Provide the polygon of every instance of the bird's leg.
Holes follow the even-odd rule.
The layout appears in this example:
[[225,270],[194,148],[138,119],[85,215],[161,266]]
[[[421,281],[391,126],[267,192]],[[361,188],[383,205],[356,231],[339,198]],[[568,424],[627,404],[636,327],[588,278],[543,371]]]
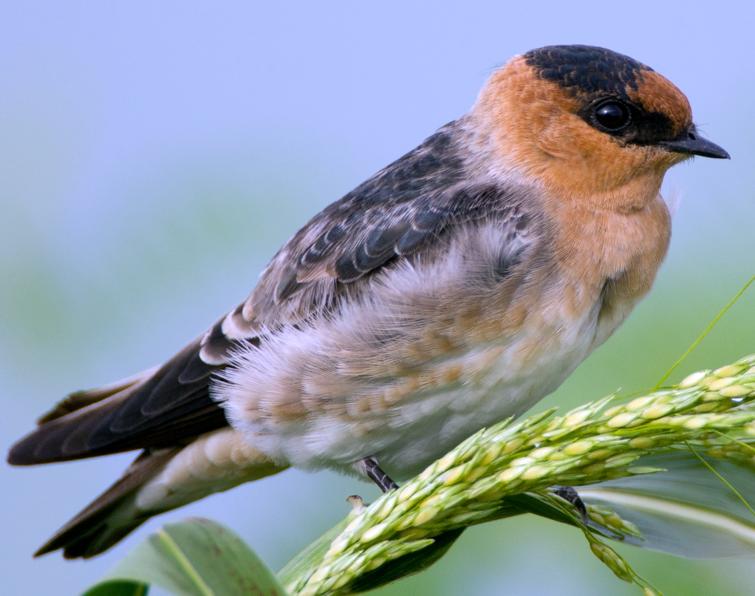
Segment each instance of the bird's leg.
[[562,498],[571,504],[576,509],[585,525],[587,525],[589,521],[589,517],[587,512],[587,508],[577,492],[573,487],[565,486],[552,486],[552,492],[556,495]]
[[357,469],[373,481],[380,489],[384,493],[399,487],[380,467],[377,461],[374,457],[367,457],[360,461],[356,465]]

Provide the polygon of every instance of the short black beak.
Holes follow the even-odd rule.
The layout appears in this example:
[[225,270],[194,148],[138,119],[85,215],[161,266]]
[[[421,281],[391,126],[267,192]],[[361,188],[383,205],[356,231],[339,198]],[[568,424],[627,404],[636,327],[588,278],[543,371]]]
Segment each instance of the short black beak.
[[694,125],[690,129],[677,139],[670,141],[664,141],[659,144],[669,150],[675,152],[713,158],[729,159],[730,155],[723,148],[708,140],[698,135]]

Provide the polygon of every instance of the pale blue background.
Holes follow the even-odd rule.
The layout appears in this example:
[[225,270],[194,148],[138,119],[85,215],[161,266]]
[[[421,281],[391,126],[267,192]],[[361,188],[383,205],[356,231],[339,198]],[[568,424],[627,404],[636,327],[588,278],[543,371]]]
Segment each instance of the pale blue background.
[[[755,78],[752,33],[755,16],[751,3],[626,2],[379,2],[372,9],[356,3],[4,2],[0,7],[0,377],[2,448],[31,428],[34,417],[71,389],[107,382],[161,361],[245,296],[268,257],[307,218],[442,125],[466,111],[489,72],[516,53],[551,43],[588,43],[608,46],[644,61],[671,78],[690,96],[701,130],[732,153],[732,162],[701,160],[675,169],[665,188],[681,196],[671,251],[654,292],[610,343],[579,370],[551,402],[571,405],[621,387],[635,391],[652,385],[720,307],[755,270]],[[424,576],[395,585],[391,593],[478,594],[634,594],[598,564],[576,532],[540,520],[520,519],[470,530],[443,561]],[[32,469],[0,468],[3,594],[72,594],[96,580],[157,523],[151,523],[124,544],[94,561],[67,563],[56,554],[33,562],[29,555],[54,530],[118,475],[130,456]],[[346,512],[345,496],[357,491],[372,499],[374,489],[333,475],[289,472],[163,517],[160,521],[201,514],[223,521],[241,534],[275,568]],[[668,594],[745,594],[755,579],[751,562],[697,563],[621,548],[621,552]],[[755,349],[755,299],[751,291],[684,366],[685,371],[730,360]]]

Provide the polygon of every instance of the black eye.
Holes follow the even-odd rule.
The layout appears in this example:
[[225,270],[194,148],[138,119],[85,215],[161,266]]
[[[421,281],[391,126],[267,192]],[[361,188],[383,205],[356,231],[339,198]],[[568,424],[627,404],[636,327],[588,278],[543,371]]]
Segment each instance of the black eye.
[[622,102],[615,100],[610,100],[597,105],[594,111],[594,120],[599,126],[608,132],[616,132],[622,130],[631,123],[631,113],[628,107]]

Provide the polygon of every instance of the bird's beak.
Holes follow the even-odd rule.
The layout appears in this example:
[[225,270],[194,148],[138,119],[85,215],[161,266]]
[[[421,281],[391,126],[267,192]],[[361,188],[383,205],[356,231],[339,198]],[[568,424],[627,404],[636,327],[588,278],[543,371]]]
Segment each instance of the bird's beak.
[[697,155],[705,157],[725,159],[730,159],[729,153],[721,147],[714,143],[700,136],[697,132],[694,126],[692,126],[678,138],[670,141],[664,141],[659,144],[670,151],[675,152],[692,155]]

